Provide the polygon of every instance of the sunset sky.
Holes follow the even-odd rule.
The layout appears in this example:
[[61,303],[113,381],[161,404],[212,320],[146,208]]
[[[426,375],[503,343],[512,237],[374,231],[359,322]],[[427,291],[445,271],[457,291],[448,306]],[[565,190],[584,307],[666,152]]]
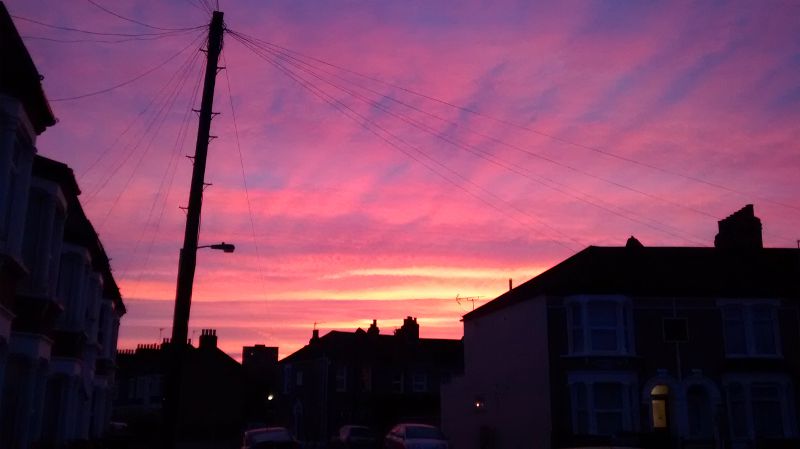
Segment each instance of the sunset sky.
[[[222,349],[239,358],[242,346],[260,343],[279,347],[282,358],[306,343],[316,322],[321,332],[365,327],[375,318],[383,333],[391,333],[407,314],[419,318],[422,337],[462,337],[460,317],[474,306],[458,297],[477,297],[476,306],[525,281],[588,245],[622,245],[631,234],[648,246],[711,246],[718,220],[751,202],[764,225],[765,246],[795,247],[800,234],[800,2],[372,1],[223,0],[219,2],[228,28],[217,84],[211,143],[200,240],[204,245],[224,241],[236,244],[235,254],[199,250],[190,331],[216,327]],[[188,192],[197,121],[191,99],[202,74],[204,54],[199,51],[210,18],[201,1],[10,0],[7,5],[44,80],[44,87],[59,123],[39,137],[38,151],[72,166],[82,189],[81,199],[108,252],[127,307],[118,347],[129,348],[169,336],[177,270]],[[24,19],[98,34],[49,28]],[[151,26],[125,21],[109,11]]]

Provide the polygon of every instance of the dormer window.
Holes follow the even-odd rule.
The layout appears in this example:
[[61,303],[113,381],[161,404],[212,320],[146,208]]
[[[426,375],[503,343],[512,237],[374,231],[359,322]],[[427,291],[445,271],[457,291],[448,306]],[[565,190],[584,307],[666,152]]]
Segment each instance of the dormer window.
[[568,326],[569,332],[569,355],[628,355],[633,354],[632,333],[632,317],[629,299],[622,296],[576,296],[567,299]]

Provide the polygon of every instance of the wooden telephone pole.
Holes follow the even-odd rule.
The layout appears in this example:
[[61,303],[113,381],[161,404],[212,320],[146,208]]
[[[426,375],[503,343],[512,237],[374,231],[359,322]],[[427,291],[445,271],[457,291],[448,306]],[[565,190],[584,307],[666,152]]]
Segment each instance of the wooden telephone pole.
[[168,449],[175,447],[180,409],[182,368],[188,343],[188,327],[195,270],[205,173],[209,141],[216,76],[218,71],[218,61],[222,46],[224,28],[222,11],[214,11],[209,27],[207,58],[195,153],[183,247],[180,252],[171,342],[170,347],[172,351],[169,358],[164,407],[164,433],[163,446]]

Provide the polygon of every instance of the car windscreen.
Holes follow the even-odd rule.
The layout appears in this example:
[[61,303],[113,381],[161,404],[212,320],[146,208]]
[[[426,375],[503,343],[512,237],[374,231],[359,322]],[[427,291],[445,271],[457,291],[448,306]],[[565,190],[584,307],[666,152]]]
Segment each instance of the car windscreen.
[[406,427],[406,439],[437,439],[442,440],[445,438],[442,434],[438,429],[431,427],[411,426]]

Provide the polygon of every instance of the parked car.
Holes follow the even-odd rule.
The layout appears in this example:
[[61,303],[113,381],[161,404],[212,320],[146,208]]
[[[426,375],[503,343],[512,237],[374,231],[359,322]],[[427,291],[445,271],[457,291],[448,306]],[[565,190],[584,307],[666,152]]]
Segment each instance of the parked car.
[[333,439],[332,444],[332,448],[337,449],[377,449],[379,440],[376,433],[366,426],[360,425],[345,425],[340,428],[338,433]]
[[446,438],[437,427],[429,425],[421,424],[403,423],[395,426],[387,435],[384,442],[384,449],[449,449],[449,444]]
[[267,427],[265,428],[254,429],[244,432],[242,449],[300,449],[300,445],[292,436],[288,429],[281,427]]

